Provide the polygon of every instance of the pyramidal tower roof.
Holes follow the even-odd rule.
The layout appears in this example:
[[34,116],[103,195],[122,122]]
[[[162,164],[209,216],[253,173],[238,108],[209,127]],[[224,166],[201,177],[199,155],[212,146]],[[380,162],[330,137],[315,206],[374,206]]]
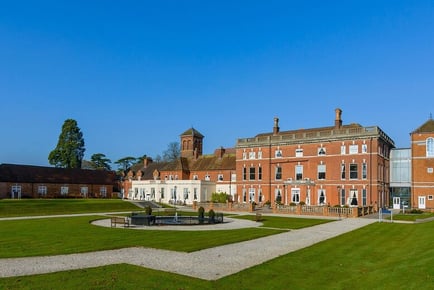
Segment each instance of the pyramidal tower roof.
[[430,133],[434,132],[434,121],[431,116],[429,120],[428,120],[423,124],[411,133]]
[[191,136],[203,138],[204,136],[198,131],[192,127],[191,128],[187,130],[183,133],[182,132],[181,136]]

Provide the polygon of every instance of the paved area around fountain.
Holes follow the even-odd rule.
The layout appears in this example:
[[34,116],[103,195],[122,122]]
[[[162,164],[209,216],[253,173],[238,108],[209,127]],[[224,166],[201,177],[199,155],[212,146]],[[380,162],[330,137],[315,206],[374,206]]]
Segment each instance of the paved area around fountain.
[[[248,241],[226,245],[189,253],[138,247],[76,254],[36,257],[0,259],[0,277],[7,277],[40,274],[103,266],[113,264],[126,263],[143,267],[185,275],[207,280],[215,280],[300,249],[376,222],[376,219],[353,219],[349,218],[298,230],[293,230],[279,234]],[[262,225],[260,223],[236,219],[238,220],[211,226],[212,227],[225,227],[224,229],[237,228]],[[185,226],[157,226],[155,227],[139,227],[145,230],[181,230]],[[105,219],[95,222],[98,226],[109,226],[110,220]],[[195,230],[210,229],[208,224],[207,226],[191,226]]]

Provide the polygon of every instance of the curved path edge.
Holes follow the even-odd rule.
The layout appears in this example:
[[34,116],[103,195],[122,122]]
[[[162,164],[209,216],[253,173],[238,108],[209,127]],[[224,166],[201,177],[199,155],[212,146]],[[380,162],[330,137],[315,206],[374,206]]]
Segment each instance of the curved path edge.
[[311,227],[292,231],[248,241],[220,246],[190,253],[185,253],[173,251],[136,247],[113,250],[51,256],[0,259],[0,278],[8,277],[41,274],[103,266],[124,263],[189,276],[206,280],[216,280],[297,250],[360,228],[377,221],[373,219],[356,219],[348,218]]

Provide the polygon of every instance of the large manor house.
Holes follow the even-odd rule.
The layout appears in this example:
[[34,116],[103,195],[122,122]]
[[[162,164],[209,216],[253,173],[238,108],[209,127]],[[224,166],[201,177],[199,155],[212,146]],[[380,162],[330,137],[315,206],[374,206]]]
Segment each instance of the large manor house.
[[[180,135],[180,158],[170,162],[154,162],[148,157],[142,163],[132,166],[118,179],[110,172],[96,174],[86,170],[68,172],[57,168],[4,164],[0,165],[0,198],[12,198],[25,195],[32,197],[67,195],[78,197],[110,197],[117,191],[122,198],[134,200],[146,200],[172,204],[183,204],[190,205],[211,200],[212,193],[226,193],[233,204],[277,205],[295,205],[345,207],[391,207],[398,209],[403,207],[434,210],[434,122],[431,118],[410,134],[410,148],[395,148],[394,141],[378,126],[365,127],[359,124],[343,124],[341,109],[336,109],[332,126],[284,131],[279,128],[279,119],[275,118],[270,132],[260,133],[253,137],[237,139],[235,148],[218,148],[211,154],[203,154],[204,135],[192,127]],[[94,174],[94,179],[88,177]]]

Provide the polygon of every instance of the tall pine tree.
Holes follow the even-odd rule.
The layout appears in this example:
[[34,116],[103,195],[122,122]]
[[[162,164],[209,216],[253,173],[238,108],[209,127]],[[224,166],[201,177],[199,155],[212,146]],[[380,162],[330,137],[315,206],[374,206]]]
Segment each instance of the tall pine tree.
[[81,168],[82,161],[84,156],[85,148],[85,144],[84,140],[83,135],[75,120],[71,119],[67,119],[64,123],[62,127],[62,131],[59,138],[56,148],[50,152],[48,159],[49,163],[55,167],[72,168]]

